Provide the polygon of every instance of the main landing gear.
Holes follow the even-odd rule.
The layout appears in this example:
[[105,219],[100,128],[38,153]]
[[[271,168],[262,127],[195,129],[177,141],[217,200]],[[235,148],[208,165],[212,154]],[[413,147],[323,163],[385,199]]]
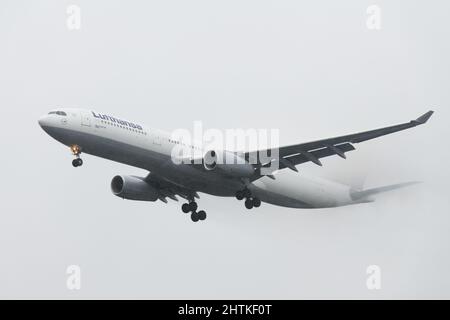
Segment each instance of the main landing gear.
[[182,210],[184,213],[188,213],[191,212],[191,220],[194,222],[202,221],[206,219],[207,216],[205,211],[203,210],[201,210],[197,212],[198,206],[196,202],[192,200],[193,201],[189,201],[189,203],[184,203],[182,206]]
[[259,198],[255,197],[253,197],[250,190],[246,188],[244,190],[240,190],[236,192],[236,199],[239,200],[243,200],[245,197],[245,207],[248,209],[256,208],[260,207],[261,203],[261,201]]
[[72,145],[70,148],[72,152],[73,155],[77,157],[72,161],[73,168],[74,167],[78,167],[83,165],[83,161],[80,157],[81,152],[81,148],[77,145]]

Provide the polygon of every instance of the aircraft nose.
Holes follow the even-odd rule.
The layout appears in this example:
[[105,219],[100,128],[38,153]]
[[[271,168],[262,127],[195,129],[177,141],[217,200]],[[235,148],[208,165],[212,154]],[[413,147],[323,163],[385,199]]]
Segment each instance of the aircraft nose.
[[48,126],[48,117],[49,116],[45,115],[41,117],[40,117],[38,121],[39,125],[43,128],[43,127]]

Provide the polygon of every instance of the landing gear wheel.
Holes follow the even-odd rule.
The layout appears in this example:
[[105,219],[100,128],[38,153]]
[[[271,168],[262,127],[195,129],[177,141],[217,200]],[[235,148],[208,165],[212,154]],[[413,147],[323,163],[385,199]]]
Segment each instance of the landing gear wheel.
[[248,198],[245,202],[245,207],[248,209],[252,209],[254,205],[253,202],[254,201],[250,198]]
[[197,210],[198,206],[196,202],[194,201],[193,201],[188,204],[189,206],[189,208],[191,212],[195,212]]
[[82,166],[83,162],[84,161],[80,158],[76,158],[78,159],[74,159],[72,162],[72,165],[75,167]]
[[237,200],[243,200],[244,196],[244,192],[242,191],[237,191],[235,195]]
[[199,218],[199,220],[203,221],[204,220],[205,220],[207,216],[205,211],[202,210],[197,213]]
[[200,217],[198,213],[197,212],[193,212],[191,215],[191,220],[194,222],[198,222],[200,219]]
[[261,203],[261,200],[257,198],[253,198],[253,206],[256,208],[260,207]]
[[182,206],[182,211],[185,213],[187,213],[191,211],[190,209],[190,205],[188,203],[184,203]]

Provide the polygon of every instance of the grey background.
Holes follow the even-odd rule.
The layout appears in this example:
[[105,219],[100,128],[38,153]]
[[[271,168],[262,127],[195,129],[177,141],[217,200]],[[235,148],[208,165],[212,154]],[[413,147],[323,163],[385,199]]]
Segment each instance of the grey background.
[[[449,178],[448,119],[450,64],[448,1],[212,1],[2,1],[0,7],[0,104],[2,112],[1,134],[0,271],[0,298],[449,298]],[[280,128],[281,145],[358,131],[409,120],[432,108],[437,112],[426,126],[358,145],[345,161],[337,157],[325,160],[323,169],[308,164],[300,167],[301,171],[326,176],[342,181],[365,176],[366,187],[419,179],[423,184],[382,196],[376,203],[324,210],[303,211],[265,205],[249,213],[237,200],[203,195],[199,205],[209,213],[206,223],[192,223],[176,204],[128,202],[112,196],[108,186],[114,174],[146,174],[141,170],[86,155],[84,168],[72,169],[70,151],[46,135],[38,126],[37,118],[56,106],[93,108],[166,130],[192,127],[193,120],[202,120],[206,128]],[[382,269],[382,290],[366,290],[366,266],[377,263]],[[82,268],[82,287],[79,292],[66,289],[66,268],[73,263]],[[382,8],[382,30],[373,31],[366,29],[366,8],[373,3]],[[66,26],[66,8],[70,3],[81,6],[81,31],[69,31]]]

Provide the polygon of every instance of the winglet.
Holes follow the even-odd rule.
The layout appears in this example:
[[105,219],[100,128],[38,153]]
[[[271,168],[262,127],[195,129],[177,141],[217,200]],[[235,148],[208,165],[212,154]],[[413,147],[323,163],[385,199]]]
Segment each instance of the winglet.
[[412,121],[416,123],[419,124],[423,124],[427,122],[430,117],[431,117],[434,112],[434,111],[429,110],[431,111],[429,111],[427,112],[415,120]]

